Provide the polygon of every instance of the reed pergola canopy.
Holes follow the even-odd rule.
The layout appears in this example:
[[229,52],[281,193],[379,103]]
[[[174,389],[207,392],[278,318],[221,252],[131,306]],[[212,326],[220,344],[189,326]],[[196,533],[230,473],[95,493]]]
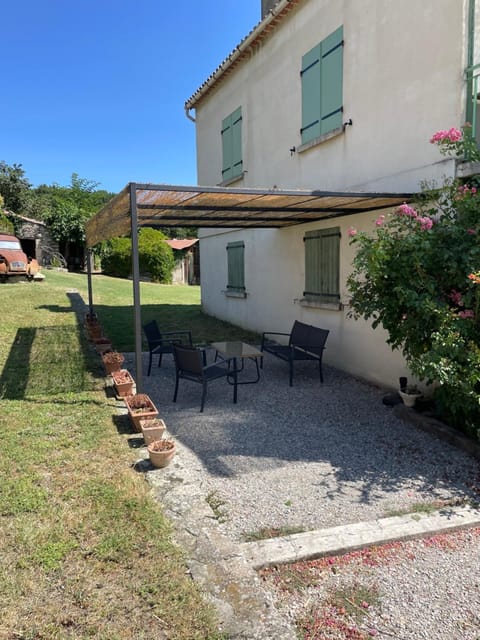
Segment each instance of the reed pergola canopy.
[[332,192],[313,190],[253,189],[239,189],[220,187],[179,186],[130,183],[87,222],[86,231],[87,246],[92,247],[100,242],[114,237],[131,235],[132,211],[139,227],[165,227],[284,228],[289,226],[373,211],[397,206],[411,199],[411,194],[352,192]]

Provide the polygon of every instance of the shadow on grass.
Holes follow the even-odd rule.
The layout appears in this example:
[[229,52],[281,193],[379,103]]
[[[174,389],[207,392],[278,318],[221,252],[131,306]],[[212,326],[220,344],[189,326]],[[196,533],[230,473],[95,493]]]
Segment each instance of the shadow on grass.
[[82,313],[85,306],[79,293],[68,293],[72,307],[66,307],[55,305],[41,307],[55,313],[76,313],[77,325],[67,324],[19,328],[11,345],[9,353],[0,377],[0,397],[4,399],[19,400],[34,396],[50,396],[68,393],[78,393],[92,390],[92,379],[104,377],[103,368],[99,358],[88,343],[82,326],[83,320]]

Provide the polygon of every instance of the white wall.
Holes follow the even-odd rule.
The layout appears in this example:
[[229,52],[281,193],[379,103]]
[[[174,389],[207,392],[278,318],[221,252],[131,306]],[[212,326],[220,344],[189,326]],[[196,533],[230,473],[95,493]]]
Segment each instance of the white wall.
[[[197,127],[198,183],[204,185],[218,184],[221,179],[221,148],[220,125],[223,118],[241,105],[243,118],[245,186],[312,188],[330,190],[366,187],[371,190],[378,181],[385,189],[418,190],[419,180],[433,172],[434,176],[442,175],[442,169],[428,167],[443,160],[438,151],[428,142],[431,135],[439,129],[463,124],[465,116],[464,102],[464,78],[466,31],[464,16],[465,0],[312,0],[303,3],[289,15],[275,33],[247,63],[242,63],[196,109]],[[301,106],[300,66],[302,55],[342,24],[344,28],[344,117],[353,119],[353,126],[346,129],[345,134],[305,152],[290,155],[289,148],[300,146]]]
[[[454,161],[445,161],[428,139],[436,130],[463,125],[465,114],[464,68],[466,61],[466,0],[310,0],[291,12],[276,32],[247,62],[239,66],[196,108],[197,128],[198,184],[207,185],[219,184],[221,177],[221,120],[238,107],[242,106],[244,177],[231,186],[408,192],[419,190],[421,180],[441,180],[454,174]],[[368,323],[347,318],[346,311],[305,308],[299,304],[304,287],[304,232],[315,228],[341,226],[341,282],[345,283],[353,255],[346,232],[349,226],[370,231],[379,212],[277,230],[201,230],[202,303],[206,312],[253,330],[288,331],[295,319],[331,329],[324,361],[383,385],[398,387],[398,377],[406,374],[403,359],[385,344],[385,333],[379,329],[373,331]],[[289,149],[300,145],[301,107],[300,66],[302,55],[342,24],[344,28],[344,116],[354,120],[344,133],[304,152],[291,154]],[[226,244],[232,240],[245,240],[245,277],[247,296],[244,300],[226,297],[227,271]],[[348,303],[348,294],[344,285],[341,301]]]

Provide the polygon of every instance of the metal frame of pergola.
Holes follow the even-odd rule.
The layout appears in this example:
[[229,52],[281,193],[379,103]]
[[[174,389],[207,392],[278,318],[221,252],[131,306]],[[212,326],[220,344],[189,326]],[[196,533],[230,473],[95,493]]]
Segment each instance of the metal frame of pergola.
[[[142,364],[142,339],[138,234],[139,227],[188,227],[245,229],[274,228],[280,229],[295,225],[390,208],[411,200],[412,193],[333,192],[314,190],[247,189],[216,187],[161,185],[136,183],[130,183],[103,207],[86,225],[86,241],[89,254],[94,246],[100,242],[119,236],[130,236],[132,245],[132,265],[135,330],[135,358],[137,391],[141,391],[143,387]],[[89,309],[94,312],[90,254],[87,261]]]

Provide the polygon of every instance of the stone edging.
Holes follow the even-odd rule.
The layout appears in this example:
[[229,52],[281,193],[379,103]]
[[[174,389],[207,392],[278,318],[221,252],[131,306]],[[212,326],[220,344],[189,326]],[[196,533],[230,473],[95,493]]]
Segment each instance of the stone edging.
[[410,422],[417,427],[463,450],[480,461],[480,445],[467,436],[432,417],[424,415],[402,404],[398,404],[393,408],[393,412],[396,417],[404,421]]

